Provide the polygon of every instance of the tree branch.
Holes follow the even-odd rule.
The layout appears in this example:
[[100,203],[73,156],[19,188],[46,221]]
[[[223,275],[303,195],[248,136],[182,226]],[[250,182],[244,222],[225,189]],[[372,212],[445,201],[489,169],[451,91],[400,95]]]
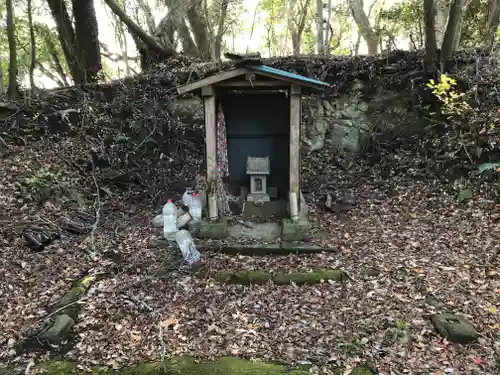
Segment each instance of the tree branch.
[[101,43],[101,47],[103,51],[101,51],[101,55],[107,58],[112,61],[116,62],[121,61],[138,61],[140,57],[136,56],[133,57],[129,56],[123,56],[123,55],[110,52],[107,46],[103,43]]
[[129,17],[117,3],[113,0],[103,0],[115,14],[119,17],[122,22],[126,25],[130,32],[137,36],[145,45],[155,52],[168,56],[172,56],[176,53],[173,49],[166,47],[162,47],[153,37],[148,34]]

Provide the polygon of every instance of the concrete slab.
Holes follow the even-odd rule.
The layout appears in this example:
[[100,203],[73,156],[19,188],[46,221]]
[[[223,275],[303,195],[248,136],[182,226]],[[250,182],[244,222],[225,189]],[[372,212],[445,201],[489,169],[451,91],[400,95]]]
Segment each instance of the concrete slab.
[[249,225],[238,224],[234,225],[228,227],[228,233],[230,237],[237,238],[249,238],[257,240],[270,240],[279,238],[281,233],[281,228],[279,223],[269,222],[265,223],[248,223]]
[[295,222],[290,219],[283,219],[282,224],[282,230],[281,237],[283,241],[307,241],[309,236],[309,222],[305,220],[301,219]]
[[228,219],[225,217],[220,217],[215,221],[203,220],[200,226],[198,236],[203,238],[223,239],[227,237],[228,233]]

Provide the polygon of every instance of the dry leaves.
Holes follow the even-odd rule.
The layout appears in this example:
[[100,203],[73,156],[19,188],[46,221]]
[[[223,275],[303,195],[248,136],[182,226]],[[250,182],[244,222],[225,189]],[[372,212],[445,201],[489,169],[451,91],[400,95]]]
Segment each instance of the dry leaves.
[[[344,284],[324,283],[312,286],[278,285],[243,286],[219,284],[210,279],[200,279],[175,271],[176,249],[156,249],[149,246],[160,233],[150,227],[150,221],[166,198],[181,192],[186,182],[192,181],[202,161],[200,129],[184,127],[185,133],[169,130],[170,118],[163,112],[172,94],[160,86],[179,78],[164,65],[165,75],[140,76],[134,89],[128,86],[108,88],[116,91],[113,100],[93,103],[97,116],[92,135],[80,133],[74,138],[29,140],[29,146],[11,146],[11,156],[0,159],[0,207],[1,219],[0,288],[0,362],[15,364],[25,363],[27,357],[16,357],[11,348],[27,327],[47,314],[48,310],[84,271],[101,272],[103,276],[92,286],[74,331],[74,345],[65,356],[80,362],[82,366],[107,365],[116,368],[132,362],[157,358],[162,355],[193,355],[205,359],[223,355],[234,355],[291,363],[309,362],[343,371],[362,363],[374,363],[383,374],[498,374],[499,320],[500,292],[499,259],[494,257],[500,238],[495,204],[499,185],[477,180],[474,198],[469,204],[458,204],[452,182],[435,169],[435,161],[417,158],[413,153],[399,152],[383,155],[378,165],[344,162],[345,170],[333,162],[333,150],[326,149],[303,158],[303,184],[312,213],[314,241],[332,249],[329,253],[305,256],[255,257],[205,253],[203,261],[212,271],[264,269],[271,272],[337,267],[347,270],[353,279]],[[141,154],[136,180],[112,187],[96,236],[98,252],[90,259],[81,237],[69,237],[35,254],[25,247],[17,229],[41,216],[54,221],[79,205],[68,201],[39,206],[23,191],[22,180],[45,165],[81,188],[88,208],[93,209],[95,190],[90,177],[71,164],[81,158],[87,161],[89,149],[101,150],[104,140],[123,135],[121,112],[127,103],[142,104],[156,102],[143,123],[168,117],[160,148],[152,148],[152,155]],[[466,346],[452,345],[436,335],[427,317],[441,310],[460,312],[470,318],[482,335],[477,344]],[[333,214],[322,214],[315,205],[329,191],[339,200],[353,203],[348,210]],[[129,172],[123,150],[113,144],[106,151],[111,157],[112,171]],[[438,307],[429,306],[425,299],[429,292],[439,301]],[[49,98],[52,107],[67,106],[67,102]],[[98,170],[99,182],[104,181],[104,171]],[[314,62],[315,69],[323,69],[321,61]],[[167,270],[170,278],[156,278]],[[360,62],[368,67],[373,59]],[[61,161],[62,155],[70,164]]]

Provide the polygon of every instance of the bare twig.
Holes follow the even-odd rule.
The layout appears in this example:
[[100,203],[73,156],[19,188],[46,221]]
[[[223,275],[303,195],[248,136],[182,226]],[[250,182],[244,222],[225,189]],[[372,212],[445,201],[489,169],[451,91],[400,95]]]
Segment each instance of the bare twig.
[[159,338],[162,348],[161,357],[161,361],[165,367],[165,361],[164,361],[166,353],[166,348],[165,343],[163,337],[163,329],[162,325],[163,321],[163,317],[160,313],[158,327],[159,327],[158,340]]
[[5,140],[1,137],[0,138],[0,144],[4,145],[7,149],[9,147]]
[[47,320],[53,316],[66,309],[67,308],[79,303],[81,303],[86,300],[90,298],[88,297],[84,297],[77,300],[67,304],[57,309],[35,323],[36,324]]
[[90,237],[92,251],[95,253],[95,233],[99,224],[102,205],[100,198],[100,191],[98,183],[96,178],[95,171],[95,166],[92,158],[91,157],[92,171],[92,177],[96,190],[96,201],[95,220],[91,228]]
[[31,371],[31,369],[34,365],[35,363],[33,359],[29,359],[31,360],[29,361],[24,372],[25,375],[30,375]]
[[157,127],[157,123],[155,120],[153,128],[149,134],[145,137],[135,149],[134,152],[138,150],[155,132]]

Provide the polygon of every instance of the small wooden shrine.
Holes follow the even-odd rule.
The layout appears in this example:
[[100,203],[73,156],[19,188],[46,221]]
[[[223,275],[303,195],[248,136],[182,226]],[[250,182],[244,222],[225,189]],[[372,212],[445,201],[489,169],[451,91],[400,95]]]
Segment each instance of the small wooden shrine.
[[[301,116],[301,94],[318,93],[329,87],[327,83],[264,65],[254,61],[200,80],[177,87],[179,95],[194,92],[201,93],[204,103],[206,138],[206,171],[208,185],[216,180],[218,171],[217,158],[217,121],[219,104],[224,111],[227,140],[229,179],[236,184],[250,186],[249,200],[268,201],[267,188],[280,191],[282,197],[288,200],[290,217],[298,217],[300,204],[300,138]],[[208,215],[211,220],[218,218],[216,194],[208,191]]]

